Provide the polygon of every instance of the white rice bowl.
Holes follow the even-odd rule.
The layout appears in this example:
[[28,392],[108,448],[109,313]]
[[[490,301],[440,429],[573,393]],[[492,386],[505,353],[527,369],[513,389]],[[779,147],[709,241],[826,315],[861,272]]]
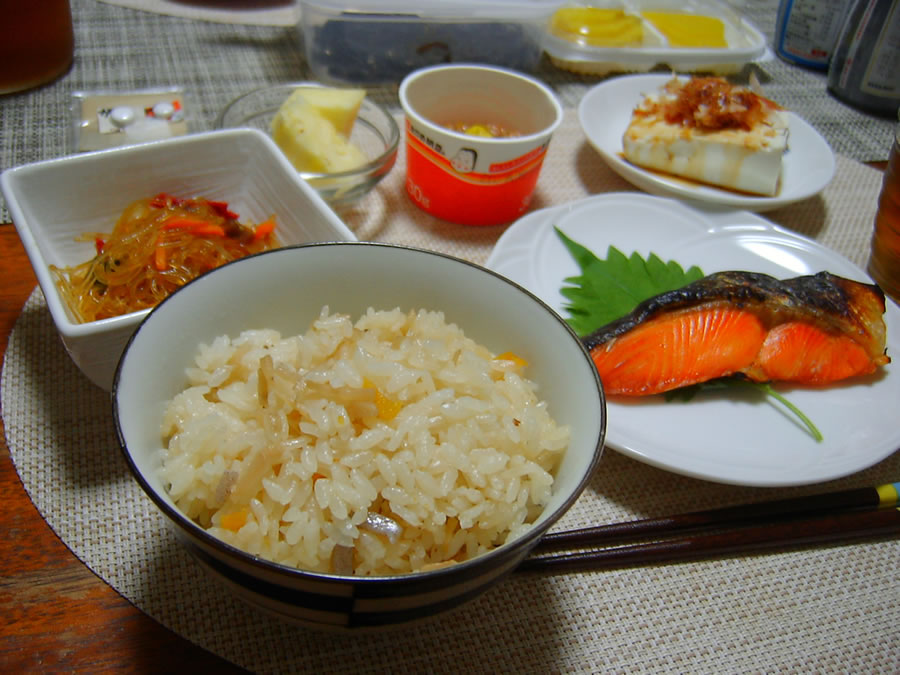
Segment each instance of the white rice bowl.
[[367,310],[359,319],[324,309],[304,334],[284,336],[276,330],[256,329],[219,337],[199,347],[195,365],[187,369],[187,387],[167,405],[163,419],[162,479],[172,500],[189,518],[228,544],[276,563],[316,572],[377,576],[425,571],[468,560],[522,535],[542,512],[552,495],[553,475],[569,443],[569,427],[556,423],[527,376],[527,365],[514,355],[496,355],[467,337],[439,311]]
[[[576,501],[600,463],[606,426],[605,397],[590,355],[565,320],[528,291],[489,269],[440,253],[371,242],[333,242],[281,248],[226,264],[191,282],[154,308],[133,334],[119,362],[111,397],[118,439],[133,477],[159,510],[161,521],[149,520],[144,531],[149,538],[174,535],[210,577],[252,605],[274,615],[318,629],[357,632],[403,625],[429,618],[474,599],[517,567],[538,541]],[[529,363],[520,370],[515,357],[494,360],[476,347],[441,367],[441,354],[454,348],[432,338],[412,341],[406,355],[395,344],[378,360],[353,347],[331,366],[311,367],[290,362],[301,351],[326,350],[371,308],[408,323],[408,312],[428,331],[441,317],[420,310],[442,311],[445,323],[459,326],[468,338],[502,356],[507,350]],[[225,473],[249,459],[254,446],[265,471],[272,466],[265,435],[302,448],[290,471],[282,468],[246,501],[244,515],[220,511],[226,496],[233,504],[243,488]],[[519,459],[507,459],[503,437],[534,439],[546,412],[558,423],[555,432],[541,431],[547,457]],[[307,418],[287,412],[280,398],[295,377],[327,393],[328,404],[306,403]],[[169,435],[180,425],[208,441],[195,458],[178,460]],[[482,434],[492,442],[463,455],[447,452],[462,439]],[[362,516],[363,496],[381,490],[371,510],[393,514],[392,523]],[[426,414],[407,421],[402,435],[396,435],[407,414],[432,407],[456,415],[436,423]],[[353,385],[364,375],[384,398],[381,419],[370,408],[375,389]],[[537,397],[547,405],[521,406],[527,381],[535,382]],[[259,370],[272,374],[264,379],[265,413],[251,419],[260,397]],[[230,544],[206,528],[215,524],[237,539],[247,534],[247,543]],[[314,532],[306,527],[316,513],[328,513],[329,524]],[[474,524],[458,543],[454,521],[465,517]],[[333,562],[338,549],[340,572],[318,572],[313,566]],[[284,560],[305,558],[303,566],[271,561],[268,551]],[[187,413],[174,428],[176,398]],[[346,479],[355,487],[349,495],[336,486]],[[453,404],[439,399],[447,388],[455,392]],[[528,488],[528,507],[513,507]],[[374,573],[376,557],[392,571]],[[320,326],[316,339],[306,337],[314,323]],[[185,473],[162,465],[181,461]],[[300,428],[313,433],[297,443]],[[253,346],[259,339],[271,343],[267,349]],[[442,536],[447,550],[432,546]],[[568,431],[568,443],[553,437]],[[380,325],[382,317],[361,319]],[[348,411],[341,425],[339,406]],[[355,451],[337,455],[343,445]],[[211,439],[223,440],[214,451]]]

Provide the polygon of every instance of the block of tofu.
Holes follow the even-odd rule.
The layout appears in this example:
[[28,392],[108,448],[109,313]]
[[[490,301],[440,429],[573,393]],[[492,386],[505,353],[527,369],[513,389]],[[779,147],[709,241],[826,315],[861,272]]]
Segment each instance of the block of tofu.
[[272,120],[271,129],[273,139],[298,171],[322,173],[334,173],[352,170],[366,163],[368,159],[362,151],[350,141],[350,134],[366,91],[323,88],[299,88],[283,103]]
[[623,136],[624,157],[630,162],[641,167],[741,192],[773,197],[779,191],[783,157],[788,144],[788,119],[786,113],[776,104],[744,87],[732,85],[720,78],[694,78],[686,82],[673,79],[661,91],[647,94],[633,112],[631,120]]

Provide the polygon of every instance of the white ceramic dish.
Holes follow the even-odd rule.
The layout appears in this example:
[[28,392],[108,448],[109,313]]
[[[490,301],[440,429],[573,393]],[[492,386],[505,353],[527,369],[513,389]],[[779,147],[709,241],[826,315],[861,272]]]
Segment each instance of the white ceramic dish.
[[271,139],[258,130],[240,129],[205,133],[77,155],[30,164],[3,171],[0,186],[60,336],[71,357],[89,379],[108,391],[120,354],[133,331],[149,310],[86,323],[76,322],[59,293],[48,266],[73,266],[95,256],[94,243],[75,241],[85,232],[110,232],[125,207],[135,200],[166,192],[183,197],[202,197],[227,201],[244,222],[259,223],[276,214],[276,236],[283,245],[317,241],[353,241],[357,239],[314,190],[303,181]]
[[772,197],[754,196],[671,177],[637,167],[624,159],[622,137],[631,117],[632,111],[645,94],[658,90],[672,75],[627,75],[605,81],[591,89],[582,99],[578,107],[579,121],[591,145],[596,149],[612,170],[637,187],[655,195],[696,200],[757,212],[770,210],[812,197],[826,187],[832,179],[835,168],[834,154],[827,142],[813,127],[793,113],[789,113],[789,129],[788,152],[784,155],[782,181],[778,194]]
[[[504,278],[476,265],[434,252],[375,243],[345,242],[282,248],[235,261],[202,276],[162,302],[137,329],[122,358],[113,392],[115,421],[125,455],[138,482],[172,525],[189,550],[243,599],[283,617],[316,627],[354,630],[390,626],[427,617],[477,596],[518,565],[548,528],[573,504],[599,463],[606,423],[604,399],[597,372],[581,342],[560,317],[534,296]],[[458,564],[427,572],[377,577],[316,573],[272,563],[227,545],[189,520],[172,502],[160,477],[162,412],[165,403],[186,387],[185,368],[192,364],[198,345],[221,335],[235,335],[248,328],[272,328],[286,336],[304,333],[326,304],[330,310],[359,318],[367,309],[440,310],[468,336],[497,353],[510,350],[528,360],[527,378],[538,384],[539,394],[556,421],[570,427],[570,443],[557,471],[550,500],[529,530],[491,551]],[[203,312],[204,321],[192,320]]]
[[[688,402],[666,402],[662,396],[608,400],[607,445],[637,460],[677,473],[723,483],[758,486],[784,486],[817,483],[857,472],[892,454],[900,445],[900,429],[894,416],[900,396],[900,308],[889,300],[886,315],[889,354],[895,359],[880,375],[821,390],[777,387],[813,421],[825,436],[819,443],[772,402],[761,399],[742,399],[734,394],[708,394]],[[752,213],[694,206],[674,200],[633,193],[613,193],[535,212],[521,219],[502,234],[486,266],[525,286],[567,317],[561,290],[564,279],[580,271],[554,230],[555,226],[602,258],[611,244],[627,255],[635,251],[646,257],[652,252],[687,267],[696,264],[706,273],[730,269],[746,269],[784,278],[826,270],[839,275],[871,283],[863,271],[844,258],[815,242],[784,230]]]

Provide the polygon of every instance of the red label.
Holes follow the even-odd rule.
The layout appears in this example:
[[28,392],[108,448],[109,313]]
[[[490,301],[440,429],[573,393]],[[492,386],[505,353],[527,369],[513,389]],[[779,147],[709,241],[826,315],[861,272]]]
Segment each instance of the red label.
[[452,222],[469,225],[493,225],[512,222],[527,210],[546,151],[546,145],[517,159],[506,163],[512,166],[503,174],[460,173],[452,168],[450,160],[435,152],[407,130],[407,193],[419,207],[437,217]]

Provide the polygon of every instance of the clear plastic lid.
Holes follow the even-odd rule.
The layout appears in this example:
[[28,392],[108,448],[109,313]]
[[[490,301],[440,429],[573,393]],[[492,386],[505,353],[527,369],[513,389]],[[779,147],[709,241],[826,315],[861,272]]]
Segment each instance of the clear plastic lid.
[[337,15],[345,17],[367,15],[373,18],[450,19],[470,18],[478,20],[487,18],[504,19],[517,22],[547,16],[562,3],[558,0],[355,0],[351,3],[339,0],[300,0],[301,14],[308,9],[313,12]]
[[666,66],[676,71],[689,72],[695,71],[732,72],[767,53],[766,38],[755,26],[728,6],[715,0],[600,0],[590,3],[567,3],[557,8],[549,19],[543,48],[554,64],[563,69],[586,74],[605,74],[609,72],[645,72],[657,66]]

